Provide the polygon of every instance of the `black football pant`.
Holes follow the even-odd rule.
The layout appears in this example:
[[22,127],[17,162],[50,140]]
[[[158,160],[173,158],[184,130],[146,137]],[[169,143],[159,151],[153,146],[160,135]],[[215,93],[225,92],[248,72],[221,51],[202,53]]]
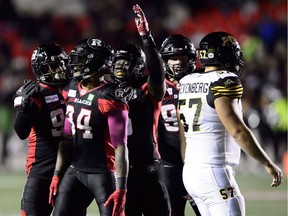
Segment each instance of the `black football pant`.
[[[171,216],[184,216],[185,214],[185,209],[187,200],[183,197],[188,195],[188,194],[183,183],[182,176],[183,166],[176,166],[167,162],[163,160],[161,160],[160,172],[161,172],[163,179],[169,195],[171,206]],[[198,216],[200,216],[200,213],[195,203],[193,202],[189,203],[193,209],[194,213]]]
[[85,173],[78,170],[70,166],[67,170],[60,184],[57,197],[56,198],[55,207],[53,212],[53,216],[82,216],[86,215],[87,209],[91,202],[95,199],[98,206],[99,210],[101,216],[112,216],[113,205],[107,206],[109,207],[104,207],[104,204],[108,198],[115,190],[115,176],[111,173]]
[[159,163],[154,163],[150,164],[144,165],[139,165],[135,166],[131,165],[129,171],[127,186],[127,190],[125,210],[125,215],[128,216],[169,216],[170,212],[170,206],[167,191],[165,186],[159,175]]
[[22,215],[31,216],[50,216],[51,213],[53,208],[48,202],[49,196],[49,189],[51,181],[50,179],[48,180],[44,179],[40,179],[28,177],[27,181],[26,181],[22,195],[21,204],[21,213]]

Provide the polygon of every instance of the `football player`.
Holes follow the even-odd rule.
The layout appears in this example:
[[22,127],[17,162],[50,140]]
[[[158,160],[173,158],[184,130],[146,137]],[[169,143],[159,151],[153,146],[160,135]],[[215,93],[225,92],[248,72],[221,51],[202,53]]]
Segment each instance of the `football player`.
[[[151,216],[168,216],[170,212],[169,202],[167,192],[159,172],[159,162],[160,156],[157,145],[156,133],[161,104],[162,99],[165,93],[164,72],[163,63],[157,50],[146,19],[144,14],[139,5],[134,5],[133,9],[137,16],[136,21],[137,28],[143,43],[143,51],[136,44],[122,44],[115,50],[114,71],[114,76],[120,78],[126,76],[134,89],[133,98],[128,102],[129,106],[129,124],[128,135],[129,163],[130,165],[127,186],[127,197],[125,208],[125,216],[132,216],[140,215]],[[143,71],[147,68],[147,75]]]
[[161,114],[159,119],[158,138],[159,151],[161,156],[161,166],[160,166],[164,181],[168,191],[171,204],[172,216],[184,216],[187,198],[189,198],[190,203],[196,215],[200,215],[196,205],[193,201],[187,194],[182,179],[183,162],[181,157],[180,148],[179,132],[176,111],[178,103],[179,80],[183,77],[193,72],[196,67],[196,49],[190,39],[180,34],[173,34],[166,38],[161,45],[160,53],[165,64],[166,87],[167,89],[166,95],[162,101]]
[[32,69],[37,81],[29,80],[17,91],[13,106],[17,108],[17,113],[14,125],[15,131],[21,140],[28,138],[28,151],[26,167],[27,177],[22,196],[21,205],[21,216],[50,216],[53,207],[48,203],[49,191],[49,187],[55,166],[58,146],[61,137],[66,107],[60,91],[67,82],[66,66],[67,62],[67,56],[62,47],[54,43],[48,43],[40,45],[33,53],[31,60]]
[[[128,107],[124,94],[119,93],[125,90],[114,83],[103,82],[103,75],[111,72],[112,52],[110,45],[103,40],[98,38],[88,38],[79,41],[69,55],[68,66],[73,78],[69,85],[68,91],[63,93],[67,103],[67,109],[63,134],[63,139],[59,148],[58,157],[53,178],[50,187],[50,202],[53,202],[56,194],[55,208],[53,212],[53,216],[77,216],[86,215],[87,208],[94,198],[97,204],[100,214],[108,216],[124,215],[124,210],[128,169],[127,135],[128,115]],[[64,175],[66,164],[72,160]]]
[[243,87],[239,78],[245,65],[242,59],[243,55],[239,44],[235,37],[226,32],[213,32],[208,34],[200,41],[199,48],[199,54],[200,62],[205,68],[205,72],[194,72],[182,78],[180,82],[181,86],[179,93],[179,110],[178,117],[180,125],[180,130],[181,146],[184,160],[183,177],[183,181],[186,189],[195,201],[199,210],[202,215],[245,215],[245,202],[235,178],[235,173],[234,166],[239,164],[240,155],[241,149],[248,154],[263,164],[267,172],[273,179],[271,186],[276,187],[282,183],[283,179],[283,174],[280,168],[276,166],[264,151],[250,130],[245,124],[242,117],[241,99],[243,92]]

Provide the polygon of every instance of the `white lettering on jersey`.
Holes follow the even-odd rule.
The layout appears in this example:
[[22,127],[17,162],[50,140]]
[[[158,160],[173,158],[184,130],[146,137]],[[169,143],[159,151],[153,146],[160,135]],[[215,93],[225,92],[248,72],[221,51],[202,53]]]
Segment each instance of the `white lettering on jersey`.
[[58,95],[56,93],[55,95],[45,96],[45,101],[46,103],[50,103],[54,102],[59,101]]
[[180,93],[208,93],[209,87],[209,83],[204,83],[200,82],[202,83],[196,82],[198,83],[190,83],[186,84],[186,83],[181,86]]
[[74,102],[77,103],[86,105],[91,106],[92,102],[91,104],[91,101],[79,99],[77,98],[76,97]]
[[72,90],[70,89],[68,93],[68,97],[75,97],[76,95],[76,90]]
[[174,104],[162,104],[161,109],[161,113],[163,118],[165,122],[165,124],[164,122],[167,131],[173,132],[177,132],[179,130],[178,125],[178,123],[176,113],[176,108]]

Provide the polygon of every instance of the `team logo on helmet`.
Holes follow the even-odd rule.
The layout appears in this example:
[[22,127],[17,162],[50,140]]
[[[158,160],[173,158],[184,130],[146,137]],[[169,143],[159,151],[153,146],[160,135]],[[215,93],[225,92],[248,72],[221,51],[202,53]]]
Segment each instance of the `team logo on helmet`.
[[236,39],[230,35],[227,36],[224,36],[221,38],[223,42],[223,44],[222,44],[224,47],[229,46],[230,42],[232,45],[231,47],[236,46]]
[[87,41],[87,43],[90,47],[95,48],[99,47],[103,47],[104,45],[103,46],[103,41],[99,39],[95,38],[89,38]]

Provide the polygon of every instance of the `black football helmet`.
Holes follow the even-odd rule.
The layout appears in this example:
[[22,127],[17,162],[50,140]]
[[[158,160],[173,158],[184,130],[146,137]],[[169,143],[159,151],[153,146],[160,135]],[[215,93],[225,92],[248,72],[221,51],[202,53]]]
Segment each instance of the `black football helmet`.
[[200,63],[204,66],[224,66],[228,70],[235,73],[240,76],[244,68],[243,53],[237,40],[231,34],[224,32],[214,32],[208,34],[200,41],[199,48],[199,53]]
[[112,64],[112,49],[110,45],[106,42],[101,39],[97,38],[86,38],[88,39],[83,39],[79,41],[69,55],[68,58],[69,77],[74,78],[79,81],[89,78],[93,75],[97,73],[101,74],[110,73]]
[[[169,77],[174,79],[176,80],[180,80],[181,78],[195,70],[196,66],[196,50],[193,43],[192,43],[190,39],[180,34],[173,34],[175,35],[171,35],[163,41],[160,51],[161,56],[165,63],[165,67],[166,73]],[[169,58],[176,57],[176,58],[181,56],[187,56],[188,58],[188,62],[179,64],[168,65],[168,62]]]
[[57,86],[61,86],[67,84],[68,80],[67,75],[67,70],[66,68],[68,59],[67,55],[62,47],[55,43],[46,43],[39,46],[33,53],[31,57],[31,62],[32,70],[37,80],[49,85]]
[[[125,43],[120,45],[114,50],[113,61],[113,71],[112,76],[117,80],[121,80],[121,81],[125,80],[129,81],[132,85],[141,82],[145,76],[144,72],[146,60],[146,57],[143,51],[140,47],[135,44],[129,43]],[[126,64],[125,65],[118,60],[126,60]]]

